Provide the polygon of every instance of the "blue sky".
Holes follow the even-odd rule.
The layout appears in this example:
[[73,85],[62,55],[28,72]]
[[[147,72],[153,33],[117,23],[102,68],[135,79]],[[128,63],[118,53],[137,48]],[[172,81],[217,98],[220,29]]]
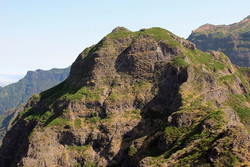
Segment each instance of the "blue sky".
[[81,51],[86,47],[96,43],[113,29],[118,26],[123,26],[131,30],[136,31],[142,28],[157,27],[165,28],[179,36],[187,38],[191,31],[206,23],[217,24],[229,24],[237,22],[250,15],[250,0],[211,0],[207,1],[193,0],[186,1],[182,0],[128,0],[124,1],[112,0],[93,0],[89,1],[85,0],[41,0],[0,0],[0,74],[10,74],[14,75],[18,74],[25,75],[28,70],[44,69],[46,70],[54,67],[63,68],[71,65]]

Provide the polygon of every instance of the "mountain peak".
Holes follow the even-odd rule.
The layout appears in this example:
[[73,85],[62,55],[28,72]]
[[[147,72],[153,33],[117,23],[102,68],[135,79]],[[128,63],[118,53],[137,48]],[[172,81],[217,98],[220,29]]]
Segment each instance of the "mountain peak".
[[[81,53],[72,66],[70,76],[62,83],[30,99],[25,109],[20,114],[6,136],[0,151],[0,162],[3,166],[21,164],[25,166],[41,166],[41,161],[48,166],[141,166],[151,166],[155,163],[159,166],[182,166],[188,163],[191,167],[206,163],[204,166],[225,166],[230,162],[244,162],[249,156],[243,153],[247,152],[248,144],[248,138],[244,125],[240,123],[237,113],[238,105],[234,106],[229,103],[237,98],[245,102],[239,103],[243,109],[248,104],[245,95],[249,87],[238,76],[237,70],[223,53],[219,52],[205,53],[195,48],[193,44],[161,28],[150,28],[135,32],[110,33],[97,44]],[[116,32],[124,31],[124,28],[116,28]],[[233,96],[234,92],[239,96]]]
[[131,30],[128,30],[128,29],[124,27],[119,26],[115,28],[112,30],[112,34],[113,33],[121,31],[124,31],[129,32]]
[[250,20],[250,15],[248,16],[241,21],[239,22],[241,23],[245,22],[249,22]]
[[224,25],[216,25],[218,26],[211,24],[207,23],[194,30],[191,32],[194,33],[205,32],[214,30],[218,27],[222,27]]
[[248,15],[245,19],[248,18],[246,19],[250,19],[250,15]]
[[250,66],[250,60],[249,53],[250,55],[249,46],[250,20],[250,14],[249,16],[239,22],[228,25],[218,25],[206,24],[201,26],[192,32],[190,36],[189,35],[188,40],[196,44],[196,46],[200,49],[204,51],[213,50],[219,50],[223,52],[230,57],[231,61],[235,64],[241,66]]

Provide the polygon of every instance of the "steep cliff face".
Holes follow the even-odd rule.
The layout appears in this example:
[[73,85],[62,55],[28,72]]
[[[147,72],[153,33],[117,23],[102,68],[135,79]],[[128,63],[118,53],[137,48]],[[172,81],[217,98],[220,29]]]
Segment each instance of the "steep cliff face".
[[249,131],[249,84],[238,69],[234,67],[223,53],[214,51],[209,53],[205,53],[195,48],[195,45],[161,28],[143,29],[137,32],[132,32],[124,28],[118,27],[105,37],[97,44],[84,50],[73,63],[69,78],[62,83],[30,99],[23,112],[19,114],[12,127],[5,137],[0,152],[0,164],[7,166],[106,166],[180,166],[188,164],[195,166],[243,165],[249,162],[249,153],[250,147],[248,129]]
[[233,64],[235,64],[239,66],[248,67],[250,66],[250,16],[248,16],[248,17],[241,21],[240,22],[229,25],[214,25],[208,24],[204,25],[193,31],[191,35],[188,38],[188,40],[196,44],[197,48],[198,48],[204,51],[212,50],[216,50],[221,51],[228,55],[231,60]]

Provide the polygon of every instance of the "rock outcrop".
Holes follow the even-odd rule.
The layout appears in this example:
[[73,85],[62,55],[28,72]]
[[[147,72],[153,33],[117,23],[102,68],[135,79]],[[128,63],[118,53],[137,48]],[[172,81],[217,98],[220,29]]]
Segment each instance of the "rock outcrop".
[[4,139],[0,152],[0,164],[5,167],[24,166],[34,167],[39,166],[134,166],[181,166],[185,165],[196,166],[210,166],[245,165],[249,164],[250,146],[248,130],[249,130],[249,84],[239,70],[233,66],[227,56],[220,52],[205,53],[195,48],[195,45],[178,37],[166,30],[159,28],[143,29],[137,32],[131,32],[124,28],[119,27],[102,39],[98,44],[86,49],[81,53],[73,64],[68,78],[60,84],[31,98],[25,107],[24,111],[19,114]]
[[216,25],[206,24],[193,31],[191,35],[188,38],[188,40],[196,44],[197,48],[198,48],[204,51],[215,50],[221,51],[228,55],[231,60],[233,64],[244,67],[250,67],[250,16],[248,16],[248,17],[241,21],[240,22],[229,25]]

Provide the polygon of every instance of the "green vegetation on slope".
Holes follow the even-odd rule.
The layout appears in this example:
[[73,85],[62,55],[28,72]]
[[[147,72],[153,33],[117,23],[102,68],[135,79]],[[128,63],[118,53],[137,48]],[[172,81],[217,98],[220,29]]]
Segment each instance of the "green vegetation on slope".
[[[140,160],[147,165],[158,166],[165,164],[176,166],[218,166],[222,164],[226,166],[235,165],[240,162],[241,156],[236,149],[238,139],[237,128],[229,126],[230,118],[228,108],[237,112],[244,124],[248,124],[244,117],[248,119],[250,111],[246,108],[249,97],[246,93],[234,94],[232,92],[242,91],[237,86],[243,83],[242,87],[248,89],[247,82],[243,81],[244,77],[230,63],[225,55],[219,52],[205,53],[197,49],[187,46],[187,42],[176,37],[169,32],[160,28],[143,29],[137,32],[131,32],[125,29],[119,28],[104,38],[96,45],[84,51],[82,59],[78,59],[85,67],[91,63],[100,63],[94,68],[87,67],[90,71],[78,67],[74,70],[82,70],[83,75],[72,74],[66,81],[32,98],[29,102],[38,103],[35,107],[26,109],[18,116],[27,123],[34,123],[42,133],[49,133],[45,130],[57,133],[59,142],[64,146],[64,154],[70,155],[79,160],[73,165],[80,166],[89,161],[85,152],[93,148],[94,152],[88,155],[100,156],[99,151],[107,153],[110,159],[125,159],[129,161],[140,163]],[[129,49],[136,43],[135,50],[139,48],[138,54],[144,53],[143,46],[144,41],[151,41],[158,44],[151,53],[155,53],[159,44],[165,44],[165,50],[169,49],[173,56],[165,61],[156,60],[145,73],[150,73],[149,77],[138,77],[122,71],[118,72],[108,66],[102,63],[109,59],[114,59],[119,56],[123,50]],[[136,73],[143,71],[145,66],[138,61]],[[151,56],[147,52],[141,57],[146,59]],[[109,163],[102,156],[98,159]],[[223,98],[230,100],[223,103]],[[98,164],[89,162],[90,166]],[[118,41],[126,41],[120,45]],[[235,78],[240,78],[237,84]],[[111,71],[114,75],[109,77]],[[213,156],[215,151],[217,157]],[[32,144],[37,143],[36,139]],[[238,132],[243,132],[241,128]]]

